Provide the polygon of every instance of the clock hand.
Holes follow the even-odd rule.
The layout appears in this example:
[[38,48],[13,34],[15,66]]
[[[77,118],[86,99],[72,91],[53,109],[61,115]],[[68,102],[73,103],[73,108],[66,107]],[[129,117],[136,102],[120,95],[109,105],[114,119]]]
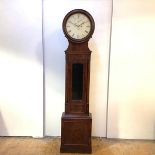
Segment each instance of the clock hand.
[[82,27],[83,24],[87,22],[83,22],[79,25],[78,26],[78,27]]
[[73,23],[70,21],[68,22],[77,27],[78,27],[78,25],[74,23]]

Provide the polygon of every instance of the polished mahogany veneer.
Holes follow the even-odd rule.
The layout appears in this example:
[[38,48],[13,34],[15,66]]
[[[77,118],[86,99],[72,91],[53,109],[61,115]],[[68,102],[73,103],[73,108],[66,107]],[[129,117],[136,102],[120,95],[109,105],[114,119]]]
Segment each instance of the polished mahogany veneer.
[[69,42],[69,46],[65,52],[66,58],[65,92],[65,111],[62,115],[61,122],[61,145],[60,149],[61,153],[70,152],[91,153],[92,150],[91,143],[92,115],[89,113],[89,92],[90,70],[90,66],[91,52],[88,47],[88,42],[92,35],[94,31],[95,26],[94,21],[91,15],[87,11],[79,9],[75,9],[77,10],[73,10],[66,15],[63,22],[63,30],[65,35]]

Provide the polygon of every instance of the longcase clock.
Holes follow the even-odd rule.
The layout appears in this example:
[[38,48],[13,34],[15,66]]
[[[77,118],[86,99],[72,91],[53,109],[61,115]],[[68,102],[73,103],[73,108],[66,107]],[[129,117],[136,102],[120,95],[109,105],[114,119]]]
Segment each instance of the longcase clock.
[[88,42],[90,38],[91,38],[95,28],[95,24],[93,19],[91,15],[87,11],[80,9],[76,9],[69,12],[65,17],[63,21],[63,31],[69,43],[67,50],[65,51],[66,59],[65,95],[65,111],[62,115],[61,122],[61,143],[60,152],[74,152],[87,153],[91,153],[92,149],[91,144],[91,139],[92,117],[90,112],[89,114],[89,92],[90,70],[90,64],[91,52],[88,47]]

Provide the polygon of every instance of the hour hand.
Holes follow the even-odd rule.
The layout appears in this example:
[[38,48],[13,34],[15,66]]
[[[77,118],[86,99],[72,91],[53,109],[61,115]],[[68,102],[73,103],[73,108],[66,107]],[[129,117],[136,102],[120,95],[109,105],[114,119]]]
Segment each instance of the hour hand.
[[78,27],[78,25],[70,21],[68,22],[77,27]]
[[82,26],[85,22],[83,22],[79,25],[78,26],[78,27]]

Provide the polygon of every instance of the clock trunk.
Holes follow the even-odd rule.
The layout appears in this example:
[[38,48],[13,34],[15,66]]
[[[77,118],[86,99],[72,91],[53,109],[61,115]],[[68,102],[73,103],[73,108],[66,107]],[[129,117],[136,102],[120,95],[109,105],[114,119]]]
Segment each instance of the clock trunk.
[[60,151],[63,152],[76,152],[91,153],[91,136],[92,118],[91,114],[89,112],[89,94],[90,64],[91,52],[88,47],[88,42],[83,43],[79,45],[79,44],[74,43],[70,42],[68,48],[65,52],[66,58],[66,72],[65,93],[65,111],[62,115],[61,124],[61,147]]

